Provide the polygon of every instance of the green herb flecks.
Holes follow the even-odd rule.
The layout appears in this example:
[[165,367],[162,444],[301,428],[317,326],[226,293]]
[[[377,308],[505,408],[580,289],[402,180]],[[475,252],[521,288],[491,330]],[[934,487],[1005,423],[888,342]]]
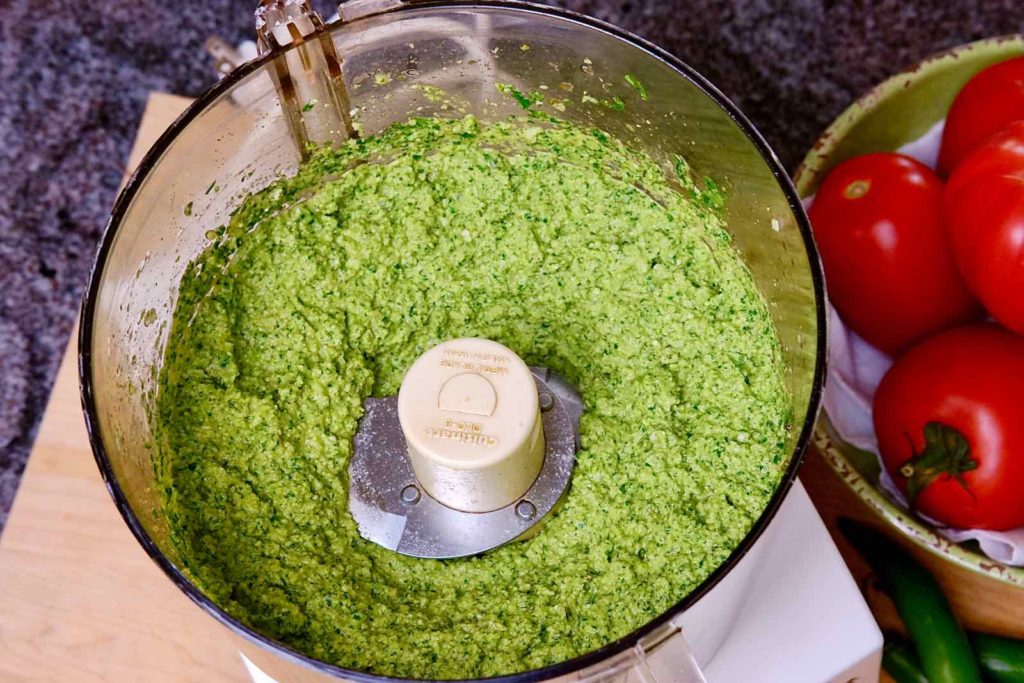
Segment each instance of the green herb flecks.
[[644,85],[637,77],[632,74],[627,74],[623,77],[625,81],[638,92],[642,100],[647,101],[649,98],[648,93]]
[[604,106],[614,111],[621,111],[625,109],[625,103],[619,96],[615,96],[610,100],[602,100],[601,103]]
[[542,94],[536,91],[526,94],[510,84],[504,83],[497,83],[496,88],[500,93],[511,96],[526,111],[536,104],[542,103],[544,99]]
[[[550,117],[545,103],[506,121],[484,123],[474,118],[415,118],[374,135],[317,149],[297,172],[240,202],[181,278],[151,421],[160,453],[157,491],[177,555],[204,593],[241,622],[323,661],[376,674],[435,680],[476,678],[516,673],[571,659],[614,641],[670,609],[727,560],[762,514],[787,466],[791,410],[780,347],[770,313],[745,265],[728,244],[725,221],[707,206],[708,185],[695,196],[652,158],[601,130]],[[470,558],[442,561],[405,557],[363,539],[348,510],[347,470],[365,398],[395,395],[410,364],[438,340],[475,336],[498,340],[533,364],[551,368],[579,389],[585,403],[572,485],[560,509],[529,539]]]

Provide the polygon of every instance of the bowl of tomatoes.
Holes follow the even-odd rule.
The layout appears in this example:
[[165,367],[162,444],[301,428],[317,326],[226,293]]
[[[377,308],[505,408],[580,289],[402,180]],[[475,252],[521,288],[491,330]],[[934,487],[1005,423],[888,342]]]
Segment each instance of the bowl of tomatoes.
[[821,256],[831,306],[830,367],[823,412],[813,444],[846,484],[887,522],[916,543],[960,565],[1024,587],[1024,36],[1010,36],[976,42],[936,55],[880,84],[841,114],[816,143],[797,171],[795,184],[806,205]]

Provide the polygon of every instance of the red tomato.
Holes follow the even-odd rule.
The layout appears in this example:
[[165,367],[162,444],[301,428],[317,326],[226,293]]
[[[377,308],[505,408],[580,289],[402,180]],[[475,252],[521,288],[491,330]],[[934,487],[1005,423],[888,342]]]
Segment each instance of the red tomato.
[[946,331],[911,349],[898,359],[883,379],[874,397],[873,418],[883,462],[893,479],[911,498],[920,512],[955,527],[1005,530],[1024,526],[1024,403],[1021,399],[1021,388],[1024,384],[1024,339],[987,322]]
[[1024,121],[1018,121],[996,134],[961,163],[954,172],[946,189],[945,210],[948,234],[958,266],[968,286],[995,319],[1012,330],[1024,334]]
[[877,153],[856,157],[836,167],[824,180],[808,213],[821,256],[830,300],[848,325],[873,345],[893,355],[936,331],[970,320],[978,314],[978,306],[962,281],[946,239],[941,216],[943,184],[933,171],[914,159],[894,153]]
[[1024,118],[1024,56],[999,63],[985,69],[974,76],[958,94],[949,111],[943,133],[938,165],[941,173],[947,175],[976,148],[989,137],[1013,121]]

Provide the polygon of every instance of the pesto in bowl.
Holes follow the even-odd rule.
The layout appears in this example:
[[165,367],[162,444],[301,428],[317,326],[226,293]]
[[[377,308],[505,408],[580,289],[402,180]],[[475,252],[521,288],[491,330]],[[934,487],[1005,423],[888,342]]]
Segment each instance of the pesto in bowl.
[[[185,570],[212,599],[239,620],[318,659],[366,672],[412,678],[470,678],[513,673],[573,658],[626,635],[677,603],[727,559],[767,506],[788,465],[790,399],[785,390],[780,346],[768,310],[725,230],[718,190],[692,183],[681,160],[672,180],[656,162],[603,133],[558,121],[522,119],[488,124],[466,119],[416,119],[316,156],[300,172],[247,199],[184,276],[163,366],[154,422],[161,445],[165,508]],[[568,379],[582,393],[581,448],[565,504],[535,537],[471,558],[441,561],[404,557],[362,539],[347,509],[347,468],[364,397],[396,394],[405,370],[424,350],[448,338],[490,338]]]

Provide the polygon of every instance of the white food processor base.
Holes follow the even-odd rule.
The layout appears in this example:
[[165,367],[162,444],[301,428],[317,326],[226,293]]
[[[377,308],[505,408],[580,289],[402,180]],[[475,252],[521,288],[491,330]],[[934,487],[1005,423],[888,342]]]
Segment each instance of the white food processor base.
[[[874,683],[878,681],[883,636],[801,483],[796,481],[773,522],[774,533],[765,534],[760,543],[769,542],[739,614],[727,637],[703,671],[708,683],[748,683],[752,681],[795,683]],[[255,683],[276,683],[242,655],[242,659]]]

